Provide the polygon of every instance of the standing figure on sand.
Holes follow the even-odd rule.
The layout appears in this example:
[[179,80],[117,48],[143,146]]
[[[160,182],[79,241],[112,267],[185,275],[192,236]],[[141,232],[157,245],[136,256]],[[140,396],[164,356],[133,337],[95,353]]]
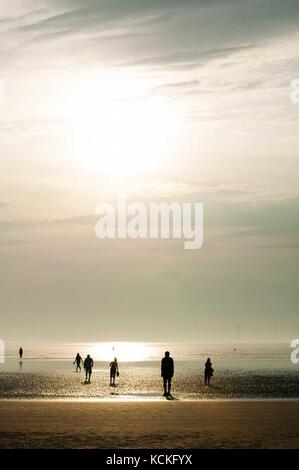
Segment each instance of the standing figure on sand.
[[115,377],[118,376],[119,376],[119,371],[117,358],[115,357],[113,361],[110,364],[110,386],[116,387],[115,386]]
[[212,363],[210,358],[207,358],[207,360],[205,364],[205,368],[204,375],[205,385],[210,385],[210,380],[213,375],[214,371],[214,370],[212,367]]
[[83,365],[83,360],[79,353],[77,353],[76,357],[73,363],[74,365],[76,362],[76,368],[75,372],[78,372],[78,369],[81,373],[81,362]]
[[92,375],[92,369],[94,365],[94,361],[93,360],[90,356],[89,354],[88,354],[83,363],[85,371],[86,377],[85,383],[90,383],[91,373]]
[[163,379],[164,393],[163,397],[172,397],[170,392],[171,390],[171,383],[174,373],[174,362],[170,355],[169,351],[165,351],[165,356],[161,361],[161,376]]
[[23,356],[23,349],[21,346],[19,349],[19,356],[21,360]]

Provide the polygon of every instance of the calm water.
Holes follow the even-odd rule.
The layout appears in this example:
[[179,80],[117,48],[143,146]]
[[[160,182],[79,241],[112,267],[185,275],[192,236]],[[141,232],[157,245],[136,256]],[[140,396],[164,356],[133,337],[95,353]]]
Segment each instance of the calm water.
[[[48,345],[31,347],[24,345],[24,357],[21,363],[16,355],[17,345],[9,347],[6,353],[6,362],[0,365],[0,398],[61,399],[93,399],[160,400],[162,389],[160,374],[160,359],[168,348],[175,360],[175,376],[173,382],[173,395],[179,399],[276,398],[299,398],[299,365],[292,364],[290,360],[291,350],[289,344],[205,345],[146,343],[91,343],[87,344]],[[91,354],[95,361],[91,384],[84,384],[84,373],[75,373],[72,363],[77,352],[84,358],[87,353]],[[120,375],[117,380],[117,387],[113,388],[109,387],[109,361],[116,355],[119,361]],[[215,372],[211,387],[206,387],[203,382],[203,369],[205,360],[210,355]]]

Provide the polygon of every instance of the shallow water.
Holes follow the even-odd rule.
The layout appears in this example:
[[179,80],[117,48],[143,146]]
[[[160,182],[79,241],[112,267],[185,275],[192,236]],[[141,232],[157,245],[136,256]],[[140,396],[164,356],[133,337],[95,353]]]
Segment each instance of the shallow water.
[[[115,389],[109,386],[109,362],[96,360],[90,385],[84,383],[84,371],[76,373],[71,359],[50,359],[24,358],[21,362],[11,354],[7,359],[5,364],[0,364],[0,399],[95,399],[156,400],[161,399],[162,385],[160,374],[160,361],[154,360],[119,363],[120,372]],[[189,360],[175,360],[175,375],[173,381],[173,395],[179,399],[282,398],[299,398],[299,366],[292,364],[289,358],[290,351],[285,345],[273,348],[274,347],[244,347],[235,352],[231,347],[220,351],[210,349],[215,373],[210,387],[204,386],[203,375],[203,366],[207,353],[206,347],[200,352],[193,349],[193,354]],[[172,349],[178,354],[180,346]],[[195,354],[200,355],[197,361],[193,359]]]

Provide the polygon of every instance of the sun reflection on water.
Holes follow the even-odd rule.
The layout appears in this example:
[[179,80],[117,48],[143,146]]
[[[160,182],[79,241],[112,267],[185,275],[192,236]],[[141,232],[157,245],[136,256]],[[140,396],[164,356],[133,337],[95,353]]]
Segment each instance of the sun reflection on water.
[[94,343],[91,345],[90,352],[94,360],[103,361],[109,361],[116,357],[117,357],[118,361],[125,362],[131,362],[144,361],[149,360],[153,353],[152,348],[148,345],[144,343],[136,342],[104,342],[102,343]]

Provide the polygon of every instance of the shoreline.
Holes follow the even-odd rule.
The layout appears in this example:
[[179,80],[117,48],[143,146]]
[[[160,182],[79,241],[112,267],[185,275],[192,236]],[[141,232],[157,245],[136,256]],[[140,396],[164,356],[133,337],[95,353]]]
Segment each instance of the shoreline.
[[167,403],[171,402],[190,403],[230,402],[299,402],[299,398],[283,398],[285,397],[277,398],[256,398],[258,397],[250,398],[200,398],[196,399],[192,398],[185,398],[173,397],[173,399],[167,399],[162,395],[155,398],[146,396],[138,398],[135,397],[129,398],[122,397],[108,398],[101,397],[97,398],[80,398],[76,397],[72,398],[18,398],[0,398],[0,402],[17,402],[15,403],[24,402],[35,402],[42,403],[51,402],[82,403],[144,403],[142,402],[151,403],[158,403],[163,402]]

